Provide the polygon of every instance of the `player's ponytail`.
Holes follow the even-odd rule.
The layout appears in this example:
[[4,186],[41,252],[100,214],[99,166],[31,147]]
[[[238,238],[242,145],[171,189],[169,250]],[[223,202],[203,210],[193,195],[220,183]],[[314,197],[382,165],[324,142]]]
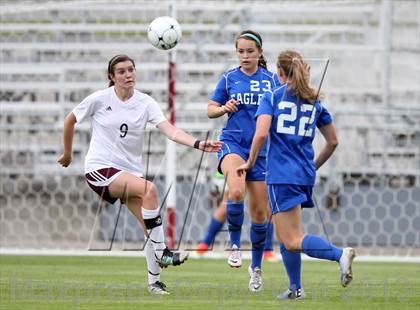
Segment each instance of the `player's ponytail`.
[[258,61],[258,66],[263,67],[265,69],[267,69],[267,63],[265,58],[261,53],[261,55]]
[[303,60],[300,54],[291,50],[287,50],[279,54],[277,62],[277,66],[283,70],[287,78],[288,84],[290,88],[294,90],[298,99],[303,99],[313,103],[317,100],[317,93],[315,89],[311,87],[309,79],[309,74],[306,63]]
[[114,68],[116,64],[120,62],[131,61],[134,67],[135,67],[135,63],[133,59],[132,59],[128,56],[123,54],[119,54],[111,58],[108,64],[107,74],[109,81],[108,87],[110,87],[114,85],[115,84],[113,80],[111,79],[113,78],[115,74],[115,70]]
[[[262,40],[261,36],[258,32],[250,30],[245,30],[240,33],[235,42],[235,47],[237,47],[237,43],[238,39],[243,38],[254,41],[257,47],[261,52],[262,50]],[[262,53],[258,61],[258,66],[262,67],[266,69],[267,69],[267,63],[265,58]]]

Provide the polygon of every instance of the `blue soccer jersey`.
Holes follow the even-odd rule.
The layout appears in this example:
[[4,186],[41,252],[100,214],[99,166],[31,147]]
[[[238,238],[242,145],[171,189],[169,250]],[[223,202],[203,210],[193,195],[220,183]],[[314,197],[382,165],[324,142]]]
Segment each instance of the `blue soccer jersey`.
[[[255,115],[258,107],[259,101],[265,92],[271,90],[280,85],[277,75],[261,67],[251,76],[245,74],[237,67],[224,73],[218,83],[210,99],[222,105],[231,99],[237,100],[240,103],[237,105],[238,111],[234,113],[228,113],[228,119],[223,129],[220,140],[230,140],[235,142],[240,145],[248,155],[251,146],[256,124]],[[260,156],[266,156],[266,146],[260,151]]]
[[316,129],[328,124],[332,123],[332,118],[329,112],[317,101],[314,105],[304,100],[299,101],[290,88],[287,91],[287,84],[286,84],[266,93],[261,100],[256,116],[267,114],[273,116],[270,132],[267,160],[267,169],[266,178],[267,184],[285,184],[308,185],[314,185],[315,181],[316,171],[314,160],[314,151],[312,145]]

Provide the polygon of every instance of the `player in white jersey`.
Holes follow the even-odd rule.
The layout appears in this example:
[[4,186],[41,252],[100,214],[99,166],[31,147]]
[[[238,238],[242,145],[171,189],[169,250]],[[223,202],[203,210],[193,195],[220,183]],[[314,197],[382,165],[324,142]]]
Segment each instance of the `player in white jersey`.
[[164,232],[158,206],[158,195],[156,187],[153,183],[144,179],[141,164],[143,133],[147,123],[151,123],[170,139],[178,143],[193,147],[208,152],[219,152],[222,143],[218,141],[201,141],[196,139],[182,130],[175,127],[167,121],[156,101],[149,96],[135,89],[136,73],[134,60],[125,55],[116,55],[109,61],[108,68],[109,87],[103,90],[97,91],[86,98],[67,115],[64,121],[64,153],[59,157],[58,162],[65,167],[70,165],[72,157],[72,143],[75,124],[90,118],[92,126],[92,136],[88,152],[85,159],[85,174],[88,185],[105,200],[112,203],[119,199],[125,204],[138,220],[149,237],[145,248],[148,271],[148,290],[155,294],[167,294],[166,285],[160,281],[161,268],[171,265],[180,265],[189,257],[187,252],[171,252],[164,243]]

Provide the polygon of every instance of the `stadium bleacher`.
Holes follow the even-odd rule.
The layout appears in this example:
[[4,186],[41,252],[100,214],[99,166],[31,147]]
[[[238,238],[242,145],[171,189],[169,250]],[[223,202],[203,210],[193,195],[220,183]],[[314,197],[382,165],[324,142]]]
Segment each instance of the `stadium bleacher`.
[[[348,1],[260,1],[256,2],[225,0],[222,5],[211,1],[177,1],[177,18],[183,30],[183,38],[177,47],[176,114],[178,126],[203,137],[206,131],[220,129],[221,122],[207,119],[206,102],[221,73],[236,64],[234,49],[234,38],[240,30],[250,28],[262,33],[265,55],[273,70],[278,51],[291,48],[301,51],[309,60],[314,85],[318,85],[327,57],[332,61],[323,86],[325,104],[334,114],[341,141],[339,151],[321,172],[320,196],[330,193],[329,188],[336,186],[349,201],[359,194],[366,200],[356,206],[366,210],[370,193],[392,193],[389,198],[375,198],[373,205],[398,204],[400,193],[409,193],[408,204],[418,201],[420,181],[420,67],[419,20],[417,2],[393,2],[391,20],[385,18],[387,1],[361,1],[356,4]],[[14,197],[20,194],[18,183],[38,182],[35,176],[45,175],[44,182],[59,183],[60,168],[54,163],[61,151],[62,120],[66,113],[91,92],[107,87],[106,68],[108,59],[118,53],[127,53],[137,61],[138,74],[137,87],[155,98],[166,112],[168,94],[167,53],[154,49],[146,40],[147,25],[155,17],[168,14],[168,1],[104,1],[46,1],[41,4],[34,1],[13,1],[1,5],[0,44],[0,145],[1,181],[11,185],[12,191],[0,190],[0,199],[10,222],[3,226],[0,241],[7,244],[24,246],[37,239],[28,233],[15,243],[6,238],[24,221],[13,208],[28,210],[24,198],[16,208]],[[90,128],[82,125],[76,134],[74,165],[68,174],[80,179]],[[185,148],[177,147],[180,182],[185,189],[197,166],[197,154],[191,156]],[[165,176],[160,166],[165,157],[164,140],[156,136],[151,147],[151,175],[158,177]],[[54,193],[63,191],[66,206],[76,201],[77,209],[89,208],[88,196],[78,179],[70,182],[72,190],[80,194],[77,199],[60,189]],[[392,237],[393,233],[387,234],[382,246],[406,246],[420,243],[419,236],[411,237],[412,232],[419,229],[414,222],[403,238]],[[362,244],[369,227],[357,209],[355,218],[363,223],[359,238],[351,233],[336,238],[342,244]],[[358,188],[360,183],[369,178],[368,190],[360,189],[361,193],[347,192],[348,176]],[[396,191],[377,187],[375,183],[392,179],[401,179]],[[49,191],[29,190],[28,195],[37,201],[37,210],[42,208],[41,197]],[[54,234],[61,235],[50,227],[49,233],[42,234],[40,244]],[[179,194],[180,204],[186,205],[189,195]],[[198,217],[206,219],[209,210],[197,211]],[[315,218],[308,217],[306,221],[318,229]],[[393,30],[390,34],[385,31],[387,21]],[[391,50],[387,49],[385,40],[391,40]],[[206,166],[206,174],[211,174],[213,167]],[[333,225],[338,230],[343,223],[339,221]],[[384,234],[386,227],[373,233]],[[409,217],[400,209],[401,218]],[[55,218],[62,218],[62,213],[58,212]],[[86,241],[86,233],[79,240]],[[341,203],[342,209],[350,205]],[[199,231],[205,226],[199,223]],[[74,239],[66,245],[75,244]],[[345,212],[338,217],[344,219]],[[316,146],[321,144],[317,137]]]

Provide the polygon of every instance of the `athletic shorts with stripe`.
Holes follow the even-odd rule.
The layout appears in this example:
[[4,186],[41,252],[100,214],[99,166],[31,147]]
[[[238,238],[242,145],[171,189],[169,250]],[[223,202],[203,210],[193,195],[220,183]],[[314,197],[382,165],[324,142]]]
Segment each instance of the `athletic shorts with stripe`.
[[[249,156],[248,150],[245,151],[243,147],[241,147],[238,143],[231,140],[224,139],[221,150],[217,153],[218,159],[218,171],[222,174],[221,167],[221,163],[224,157],[229,154],[236,154],[240,156],[244,161],[247,161]],[[264,181],[266,176],[266,157],[259,156],[254,166],[251,171],[246,173],[246,181]]]
[[279,212],[285,212],[289,210],[298,205],[301,205],[302,208],[310,208],[314,207],[312,196],[313,186],[304,185],[284,184],[268,184],[267,187],[269,201],[272,212],[273,215]]
[[111,197],[108,186],[124,171],[111,167],[105,168],[94,171],[89,172],[85,174],[85,178],[90,188],[94,191],[104,200],[112,204],[113,204],[119,199],[117,198]]

